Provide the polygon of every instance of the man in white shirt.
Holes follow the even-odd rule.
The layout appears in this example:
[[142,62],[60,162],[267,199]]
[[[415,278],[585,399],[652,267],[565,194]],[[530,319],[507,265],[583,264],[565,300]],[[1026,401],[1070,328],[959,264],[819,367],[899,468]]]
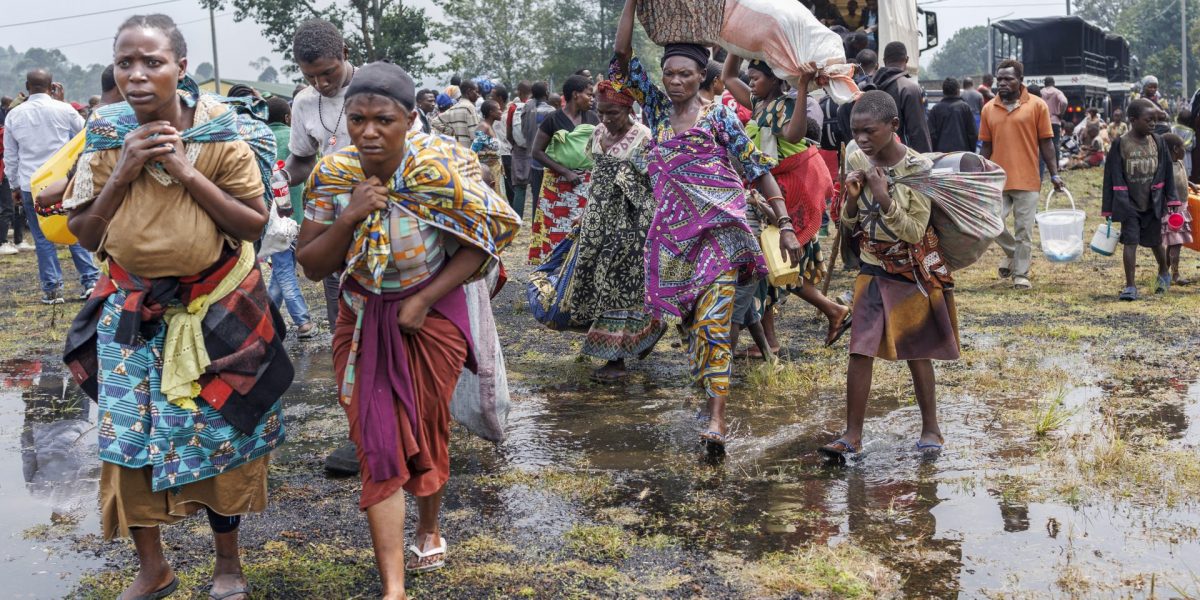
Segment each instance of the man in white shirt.
[[506,86],[496,84],[490,94],[490,98],[497,103],[501,110],[501,117],[495,125],[496,129],[494,133],[498,143],[504,174],[504,185],[507,199],[513,199],[512,170],[512,145],[507,138],[508,125],[511,118],[509,95]]
[[[301,72],[309,86],[293,98],[291,117],[292,127],[289,143],[290,154],[284,168],[290,186],[304,184],[320,158],[352,144],[348,133],[344,105],[346,89],[357,69],[348,61],[348,50],[340,30],[330,22],[318,18],[300,23],[294,36],[293,53]],[[359,465],[353,443],[338,448],[326,460],[326,469],[337,473],[357,474]],[[323,280],[328,322],[331,332],[336,325],[340,299],[340,274],[336,273]]]
[[[62,272],[55,245],[44,237],[38,222],[31,190],[31,179],[36,170],[84,128],[84,120],[69,104],[56,100],[49,95],[53,82],[51,74],[42,68],[27,72],[26,88],[30,97],[10,111],[5,119],[4,138],[4,163],[12,188],[13,200],[22,203],[28,227],[35,243],[43,304],[59,304],[64,302],[62,291]],[[90,253],[77,244],[69,247],[83,290],[80,299],[87,299],[100,275]]]

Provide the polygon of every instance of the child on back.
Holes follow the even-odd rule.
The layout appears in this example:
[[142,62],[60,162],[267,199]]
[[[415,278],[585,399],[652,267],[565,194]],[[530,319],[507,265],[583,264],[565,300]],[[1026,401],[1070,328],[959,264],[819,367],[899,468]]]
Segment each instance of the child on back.
[[1179,202],[1170,154],[1162,137],[1153,132],[1158,109],[1151,101],[1141,98],[1129,103],[1128,114],[1130,129],[1126,134],[1114,140],[1106,157],[1102,190],[1102,215],[1121,223],[1120,242],[1124,245],[1123,258],[1126,285],[1117,298],[1123,301],[1134,301],[1139,297],[1135,279],[1137,250],[1139,246],[1152,249],[1158,265],[1155,293],[1165,293],[1170,286],[1166,249],[1163,245],[1163,221],[1169,204]]
[[936,454],[944,442],[937,420],[933,360],[956,360],[960,355],[952,276],[940,258],[939,240],[929,223],[932,200],[905,187],[889,185],[889,179],[932,169],[932,161],[899,142],[896,133],[899,126],[897,107],[890,95],[881,91],[868,91],[859,98],[851,113],[851,131],[859,149],[848,157],[847,199],[841,211],[841,223],[850,228],[861,249],[862,267],[855,283],[847,378],[847,426],[843,436],[819,449],[827,458],[843,461],[862,447],[863,426],[875,359],[908,361],[922,420],[922,431],[915,448],[923,454]]
[[1163,244],[1167,249],[1167,256],[1173,283],[1181,286],[1190,284],[1190,281],[1183,279],[1179,273],[1179,259],[1182,246],[1193,242],[1192,220],[1184,200],[1193,185],[1188,182],[1187,171],[1184,158],[1188,155],[1186,140],[1173,133],[1163,136],[1173,162],[1173,174],[1177,193],[1180,199],[1178,202],[1168,203],[1167,210],[1162,222]]

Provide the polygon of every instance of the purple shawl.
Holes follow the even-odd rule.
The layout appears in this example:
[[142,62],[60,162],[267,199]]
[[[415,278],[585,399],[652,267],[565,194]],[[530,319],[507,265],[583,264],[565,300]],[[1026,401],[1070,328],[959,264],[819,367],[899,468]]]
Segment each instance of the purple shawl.
[[[359,422],[363,451],[373,480],[381,482],[399,475],[398,421],[395,409],[397,400],[404,409],[415,437],[420,438],[420,417],[410,374],[404,334],[398,327],[397,311],[403,300],[415,294],[430,281],[401,291],[378,294],[370,293],[350,277],[344,283],[352,292],[365,297],[355,377],[360,405]],[[456,325],[467,341],[468,349],[466,366],[475,372],[476,362],[464,290],[461,285],[445,295],[430,308]]]
[[728,150],[704,129],[696,127],[682,135],[658,144],[651,150],[649,170],[654,186],[654,195],[659,204],[648,234],[645,247],[646,275],[646,307],[651,316],[683,318],[690,313],[697,298],[723,273],[736,269],[744,274],[765,274],[765,268],[758,241],[746,221],[746,192],[742,181],[731,165]]

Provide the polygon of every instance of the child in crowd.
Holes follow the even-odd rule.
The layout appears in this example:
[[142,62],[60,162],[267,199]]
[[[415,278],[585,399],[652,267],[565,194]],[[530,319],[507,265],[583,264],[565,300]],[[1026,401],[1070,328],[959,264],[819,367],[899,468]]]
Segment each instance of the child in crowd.
[[1104,162],[1104,145],[1100,135],[1101,130],[1099,126],[1092,124],[1086,129],[1080,146],[1077,153],[1068,159],[1065,166],[1066,169],[1081,169],[1099,166]]
[[821,453],[834,460],[843,461],[862,447],[863,426],[875,358],[907,361],[922,417],[922,431],[915,448],[925,455],[937,454],[944,443],[936,415],[934,360],[956,360],[959,356],[958,328],[951,273],[941,260],[939,239],[930,224],[931,200],[907,187],[889,185],[889,179],[932,169],[930,160],[899,142],[896,134],[899,124],[896,102],[884,91],[867,91],[857,101],[851,113],[851,129],[859,149],[848,157],[847,199],[841,210],[841,221],[860,243],[862,266],[855,283],[854,306],[855,314],[850,332],[847,380],[847,427],[842,437],[820,448]]
[[1167,210],[1162,222],[1163,243],[1167,250],[1167,256],[1173,283],[1182,286],[1190,284],[1190,281],[1182,278],[1179,272],[1179,259],[1182,246],[1193,241],[1191,217],[1186,207],[1186,196],[1195,186],[1189,183],[1184,158],[1188,156],[1186,140],[1173,133],[1163,137],[1171,156],[1176,190],[1179,198],[1178,202],[1168,203]]
[[1166,249],[1163,245],[1162,224],[1168,204],[1180,202],[1172,167],[1173,162],[1162,136],[1153,132],[1159,111],[1153,103],[1140,97],[1129,104],[1128,113],[1130,129],[1125,135],[1113,140],[1105,162],[1102,190],[1102,215],[1121,223],[1120,241],[1124,246],[1123,257],[1126,285],[1117,298],[1122,301],[1134,301],[1139,299],[1135,279],[1137,250],[1139,246],[1152,249],[1158,265],[1155,293],[1165,293],[1170,286]]
[[[1192,113],[1187,109],[1181,109],[1177,115],[1176,120],[1171,126],[1171,132],[1179,137],[1183,144],[1185,153],[1183,163],[1187,173],[1191,173],[1191,153],[1195,147],[1196,139],[1196,132],[1188,125],[1192,120]],[[1181,197],[1187,196],[1181,190]]]

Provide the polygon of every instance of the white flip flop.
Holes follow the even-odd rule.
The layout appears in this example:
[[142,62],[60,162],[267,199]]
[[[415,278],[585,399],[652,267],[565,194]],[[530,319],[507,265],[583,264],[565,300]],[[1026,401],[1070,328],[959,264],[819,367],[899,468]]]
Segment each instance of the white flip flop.
[[447,551],[448,545],[444,537],[439,536],[440,546],[427,551],[421,551],[417,545],[413,544],[408,547],[409,551],[418,558],[418,565],[426,558],[440,555],[440,558],[434,562],[419,567],[411,568],[406,564],[406,571],[410,573],[420,573],[432,571],[440,569],[445,566],[445,555]]

